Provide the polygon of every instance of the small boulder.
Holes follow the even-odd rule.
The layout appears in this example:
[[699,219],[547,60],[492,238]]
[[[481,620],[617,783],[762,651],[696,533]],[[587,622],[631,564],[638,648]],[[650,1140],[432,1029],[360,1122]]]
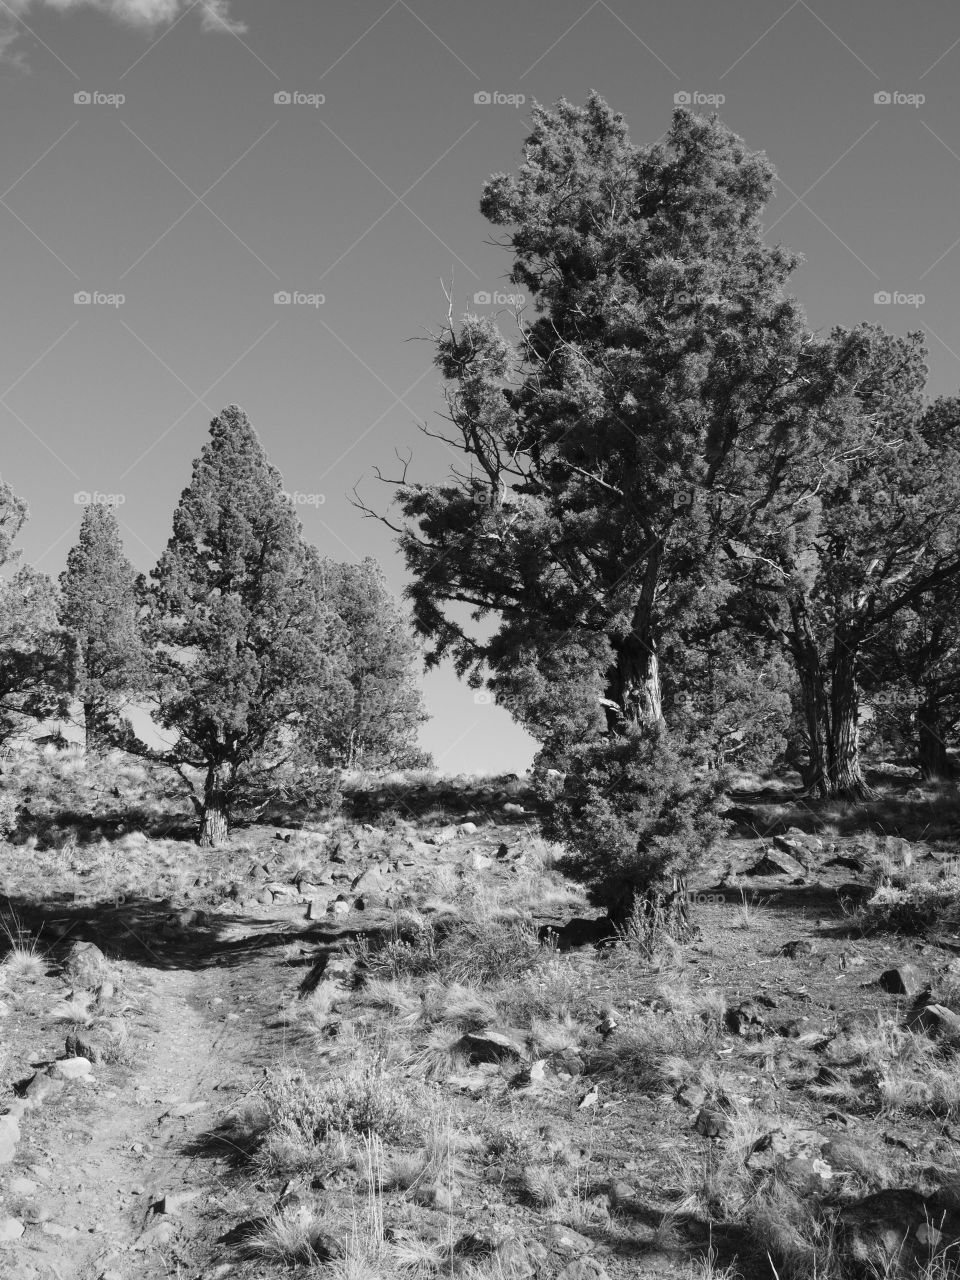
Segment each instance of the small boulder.
[[703,1107],[699,1113],[694,1123],[694,1131],[704,1137],[712,1139],[717,1139],[729,1136],[732,1132],[732,1127],[726,1116],[721,1112],[713,1108]]
[[92,1069],[92,1063],[88,1058],[79,1056],[61,1059],[53,1063],[48,1069],[50,1075],[54,1078],[65,1080],[76,1080],[90,1077]]
[[64,973],[75,988],[93,991],[103,983],[107,976],[108,968],[106,959],[102,951],[92,942],[79,941],[73,943],[68,950],[64,962]]
[[574,1255],[578,1256],[588,1253],[592,1247],[592,1243],[589,1239],[570,1227],[560,1223],[549,1223],[543,1235],[544,1244],[552,1251],[570,1256]]
[[10,1217],[0,1217],[0,1243],[5,1243],[14,1241],[20,1238],[24,1232],[24,1225],[22,1221],[18,1219]]
[[557,1280],[609,1280],[609,1274],[595,1258],[578,1258],[567,1264],[557,1276]]
[[515,1030],[499,1030],[488,1028],[481,1031],[467,1032],[457,1043],[455,1048],[467,1055],[471,1063],[484,1062],[498,1062],[505,1059],[515,1058],[526,1060],[528,1055],[523,1040],[523,1033]]
[[760,858],[743,873],[751,877],[786,875],[796,879],[805,879],[806,867],[790,853],[779,848],[775,853],[764,852]]
[[905,962],[882,973],[879,979],[879,984],[884,991],[890,994],[914,997],[927,987],[927,981],[924,974],[913,963]]
[[920,1029],[931,1035],[953,1039],[960,1038],[960,1016],[944,1006],[937,1004],[920,1004],[912,1011],[908,1021],[912,1029]]

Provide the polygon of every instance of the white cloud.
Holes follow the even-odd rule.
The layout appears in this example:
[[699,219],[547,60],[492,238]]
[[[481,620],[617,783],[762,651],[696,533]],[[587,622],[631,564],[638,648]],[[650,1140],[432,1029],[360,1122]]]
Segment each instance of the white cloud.
[[230,0],[4,0],[0,12],[12,20],[0,30],[0,61],[20,61],[19,53],[10,49],[22,29],[13,19],[20,18],[28,20],[30,15],[48,8],[63,13],[76,10],[89,9],[112,17],[118,21],[150,31],[172,23],[179,17],[194,9],[200,18],[203,30],[240,33],[246,30],[245,25],[230,15]]

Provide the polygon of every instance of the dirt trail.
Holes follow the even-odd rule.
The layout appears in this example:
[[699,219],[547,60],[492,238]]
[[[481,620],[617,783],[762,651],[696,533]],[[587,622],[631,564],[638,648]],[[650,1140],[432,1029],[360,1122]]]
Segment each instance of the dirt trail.
[[242,1092],[266,1047],[261,1008],[245,1017],[242,1011],[264,991],[259,978],[265,957],[254,950],[240,952],[229,968],[210,963],[201,968],[150,969],[128,961],[123,978],[142,1006],[132,1034],[137,1053],[130,1067],[94,1066],[93,1082],[70,1082],[59,1096],[21,1118],[22,1139],[14,1175],[38,1184],[24,1188],[18,1214],[27,1226],[20,1240],[0,1247],[0,1274],[22,1280],[127,1280],[179,1274],[181,1265],[194,1268],[240,1209],[221,1188],[228,1156],[205,1143],[204,1136]]

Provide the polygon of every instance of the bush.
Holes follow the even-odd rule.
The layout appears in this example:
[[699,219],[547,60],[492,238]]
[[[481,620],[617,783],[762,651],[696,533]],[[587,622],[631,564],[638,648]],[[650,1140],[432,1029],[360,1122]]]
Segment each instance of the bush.
[[571,751],[562,788],[548,803],[543,831],[547,838],[564,842],[568,850],[561,867],[587,884],[593,901],[607,908],[614,920],[627,920],[638,893],[658,888],[693,868],[726,828],[718,813],[723,800],[725,774],[697,769],[697,747],[672,738],[656,726],[640,726],[623,737],[586,744]]

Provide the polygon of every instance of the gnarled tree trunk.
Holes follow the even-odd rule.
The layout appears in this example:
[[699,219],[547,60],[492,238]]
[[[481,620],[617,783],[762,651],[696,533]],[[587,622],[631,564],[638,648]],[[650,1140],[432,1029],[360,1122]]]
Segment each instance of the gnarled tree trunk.
[[200,829],[198,835],[198,844],[202,847],[217,847],[226,842],[229,832],[229,806],[232,777],[229,765],[222,761],[208,765],[205,782]]
[[663,722],[662,697],[657,649],[653,628],[653,608],[660,569],[661,552],[656,549],[649,554],[645,567],[640,594],[635,606],[630,633],[614,640],[615,661],[608,673],[605,697],[621,709],[622,716],[612,707],[607,709],[608,729],[613,734],[621,734],[626,727],[643,723],[658,724]]
[[803,600],[793,600],[790,607],[792,625],[791,634],[791,649],[798,677],[808,742],[808,758],[804,776],[804,788],[809,795],[816,798],[827,796],[830,792],[830,708],[826,693],[825,678],[819,652]]
[[854,799],[869,799],[873,794],[862,773],[859,755],[859,692],[856,677],[856,652],[836,637],[831,687],[830,780],[830,796]]

